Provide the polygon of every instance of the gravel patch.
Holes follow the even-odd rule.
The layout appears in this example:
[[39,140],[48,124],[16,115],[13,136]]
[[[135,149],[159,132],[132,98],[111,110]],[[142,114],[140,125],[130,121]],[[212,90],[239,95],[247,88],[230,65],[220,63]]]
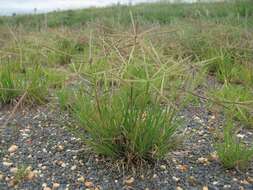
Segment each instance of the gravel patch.
[[[14,189],[27,190],[74,189],[106,189],[110,190],[115,189],[143,189],[147,190],[158,189],[164,190],[175,189],[179,190],[184,189],[201,189],[205,190],[232,189],[242,189],[249,190],[253,189],[253,163],[247,171],[225,170],[219,162],[213,148],[213,140],[218,137],[221,124],[220,119],[208,112],[205,108],[197,106],[190,106],[181,113],[185,121],[183,128],[186,138],[182,146],[175,150],[165,159],[156,163],[155,165],[138,170],[135,174],[131,172],[118,169],[117,163],[94,154],[77,138],[70,133],[66,126],[75,126],[68,116],[55,111],[49,107],[43,107],[36,109],[18,111],[8,125],[1,129],[0,160],[0,189],[5,190]],[[15,183],[17,168],[29,167],[30,178],[26,177],[21,179],[19,183]],[[238,133],[248,142],[252,142],[253,137],[252,132],[247,129],[243,129]],[[9,113],[8,109],[0,111],[0,127],[4,122],[4,120]]]

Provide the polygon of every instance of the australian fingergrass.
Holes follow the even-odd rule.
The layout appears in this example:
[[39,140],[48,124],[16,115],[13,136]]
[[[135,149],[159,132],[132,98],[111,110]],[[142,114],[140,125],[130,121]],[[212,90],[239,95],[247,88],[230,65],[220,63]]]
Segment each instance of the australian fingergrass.
[[129,163],[137,163],[141,160],[151,160],[163,157],[175,144],[173,142],[178,126],[175,109],[167,105],[161,106],[152,97],[148,84],[144,84],[143,92],[135,88],[134,83],[129,86],[118,90],[112,94],[107,94],[100,97],[96,94],[94,98],[90,98],[83,94],[77,95],[75,103],[73,107],[73,112],[80,122],[81,126],[88,132],[89,136],[87,142],[96,153],[103,155],[125,160]]

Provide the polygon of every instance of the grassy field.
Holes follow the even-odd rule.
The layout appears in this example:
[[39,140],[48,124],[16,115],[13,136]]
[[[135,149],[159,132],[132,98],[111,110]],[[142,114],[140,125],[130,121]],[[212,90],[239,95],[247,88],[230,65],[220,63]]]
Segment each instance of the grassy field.
[[121,5],[98,9],[94,8],[74,11],[56,12],[47,14],[0,17],[0,106],[13,105],[16,112],[17,107],[49,104],[53,107],[60,107],[63,113],[68,112],[80,127],[70,130],[76,134],[96,153],[137,165],[143,162],[151,163],[155,160],[164,158],[167,153],[177,147],[178,142],[184,138],[178,134],[182,121],[179,113],[190,105],[199,105],[204,102],[206,109],[222,118],[224,129],[222,137],[216,142],[216,149],[220,162],[227,168],[246,168],[253,155],[253,147],[237,140],[236,133],[237,129],[242,128],[250,131],[253,127],[253,1],[233,1],[218,3],[172,4],[165,3],[143,4],[135,6],[125,6]]

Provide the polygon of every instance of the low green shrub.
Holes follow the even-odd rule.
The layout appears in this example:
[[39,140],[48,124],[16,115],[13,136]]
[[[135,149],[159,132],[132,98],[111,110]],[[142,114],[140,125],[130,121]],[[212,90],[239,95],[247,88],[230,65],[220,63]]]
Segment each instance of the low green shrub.
[[233,125],[231,121],[228,121],[224,129],[224,138],[223,142],[220,142],[216,144],[216,149],[218,156],[224,167],[229,169],[233,168],[237,168],[244,169],[246,168],[249,162],[253,157],[253,147],[250,148],[238,140],[235,136],[232,131],[233,129]]

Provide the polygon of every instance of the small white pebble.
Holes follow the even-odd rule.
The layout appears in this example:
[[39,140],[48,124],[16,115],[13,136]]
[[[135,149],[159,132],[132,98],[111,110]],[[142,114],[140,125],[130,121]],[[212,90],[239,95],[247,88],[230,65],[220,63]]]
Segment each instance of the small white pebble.
[[18,169],[19,168],[13,167],[11,169],[10,167],[10,172],[13,173],[17,173]]
[[235,135],[239,138],[243,139],[245,136],[246,135],[240,134]]
[[134,183],[135,179],[132,177],[130,178],[129,178],[125,180],[124,179],[124,184],[128,185],[132,185]]
[[162,165],[159,167],[163,170],[166,170],[166,165]]
[[205,122],[197,116],[194,116],[193,119],[197,122],[201,124],[203,124]]
[[13,165],[13,163],[9,162],[3,162],[2,164],[7,167],[9,167]]
[[52,188],[55,189],[59,188],[60,186],[60,184],[58,183],[53,183],[53,184]]
[[181,179],[174,176],[171,178],[176,182],[177,182]]
[[11,145],[8,150],[9,153],[13,153],[17,151],[18,147],[17,145]]
[[233,177],[233,181],[238,181],[238,179],[234,178]]
[[43,182],[42,187],[47,187],[47,185],[48,184],[44,183]]
[[223,187],[226,189],[230,189],[231,187],[231,185],[224,185]]
[[76,170],[77,166],[75,165],[74,164],[71,168],[71,170]]
[[216,185],[220,182],[216,181],[215,181],[211,184]]
[[64,150],[64,146],[62,145],[58,145],[57,149],[60,151],[63,151]]
[[85,178],[82,176],[78,178],[77,181],[80,182],[84,183],[85,182]]

